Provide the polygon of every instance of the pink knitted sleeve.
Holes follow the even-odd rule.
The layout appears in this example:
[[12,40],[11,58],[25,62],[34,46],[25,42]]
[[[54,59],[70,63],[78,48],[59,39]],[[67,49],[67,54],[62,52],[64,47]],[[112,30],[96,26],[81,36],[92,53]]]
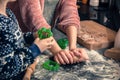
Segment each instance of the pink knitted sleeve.
[[76,4],[77,0],[61,0],[61,2],[58,7],[61,7],[59,8],[60,12],[59,11],[60,15],[59,13],[59,19],[60,21],[59,26],[62,27],[67,28],[65,27],[71,26],[80,27],[80,19],[78,14],[77,5]]
[[35,31],[39,29],[39,28],[45,26],[43,27],[50,28],[50,26],[49,25],[44,18],[42,12],[43,14],[43,10],[44,2],[43,1],[45,0],[19,0],[19,5],[21,12],[20,10],[21,13],[23,22],[25,23],[28,28],[29,26],[30,31]]

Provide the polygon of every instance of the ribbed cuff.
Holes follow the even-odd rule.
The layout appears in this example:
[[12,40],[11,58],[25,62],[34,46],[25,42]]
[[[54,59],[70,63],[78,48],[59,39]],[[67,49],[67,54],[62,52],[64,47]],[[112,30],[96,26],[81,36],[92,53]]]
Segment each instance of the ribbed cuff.
[[32,44],[34,40],[34,37],[32,32],[28,32],[24,34],[24,38],[26,43],[28,44]]
[[34,58],[36,58],[39,54],[40,56],[41,51],[40,50],[36,44],[32,44],[29,48],[32,52]]

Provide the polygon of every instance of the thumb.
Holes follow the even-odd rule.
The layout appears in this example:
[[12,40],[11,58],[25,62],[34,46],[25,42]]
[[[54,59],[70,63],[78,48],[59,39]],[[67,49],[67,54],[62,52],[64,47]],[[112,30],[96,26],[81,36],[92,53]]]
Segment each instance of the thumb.
[[46,40],[48,42],[53,42],[53,37],[49,37],[51,38],[47,38],[43,39]]

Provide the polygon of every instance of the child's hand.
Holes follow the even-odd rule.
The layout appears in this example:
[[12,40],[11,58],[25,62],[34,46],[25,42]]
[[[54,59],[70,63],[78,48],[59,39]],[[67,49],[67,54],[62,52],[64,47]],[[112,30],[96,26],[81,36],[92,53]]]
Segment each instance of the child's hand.
[[49,38],[43,39],[41,40],[38,38],[35,39],[34,43],[38,46],[42,53],[45,49],[46,50],[52,47],[52,46],[54,42],[53,37],[51,37]]
[[71,50],[73,52],[74,56],[74,62],[79,62],[89,60],[89,58],[86,52],[83,48],[78,48]]
[[74,55],[68,50],[62,50],[54,56],[55,61],[60,64],[72,64],[73,62],[73,57]]
[[39,57],[37,57],[34,62],[30,65],[29,66],[26,71],[25,76],[24,74],[23,80],[30,80],[31,79],[31,75],[34,73],[36,66],[37,65],[39,61]]
[[33,35],[35,39],[38,37],[38,33],[36,32],[34,32]]

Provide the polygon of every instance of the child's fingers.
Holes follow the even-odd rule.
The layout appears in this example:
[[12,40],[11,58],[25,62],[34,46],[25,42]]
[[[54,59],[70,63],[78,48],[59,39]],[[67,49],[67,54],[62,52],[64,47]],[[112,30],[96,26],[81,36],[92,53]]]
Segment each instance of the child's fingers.
[[81,58],[79,58],[79,62],[85,61],[85,59]]
[[30,68],[27,68],[26,72],[23,78],[23,80],[30,80],[31,76],[33,72]]
[[81,57],[82,54],[81,53],[78,49],[73,49],[75,50],[71,50],[74,54],[75,56],[80,57]]
[[23,80],[30,80],[30,76],[24,76]]
[[89,56],[88,55],[84,49],[81,49],[81,54],[82,52],[83,57],[85,60],[89,60]]
[[79,58],[76,56],[74,56],[73,59],[74,59],[74,63],[79,62]]
[[45,44],[47,48],[51,48],[54,43],[53,38],[54,37],[50,37],[50,38],[43,39],[43,41],[44,39],[43,44]]
[[51,42],[47,43],[47,48],[51,48],[54,43],[55,42]]
[[75,58],[74,56],[74,62],[79,62],[88,60],[89,58],[85,50],[81,48],[77,48],[73,50],[71,50],[74,54]]
[[48,38],[44,39],[47,43],[49,43],[53,42],[54,38],[53,40],[53,37]]
[[40,60],[38,56],[35,60],[35,63],[38,64]]

